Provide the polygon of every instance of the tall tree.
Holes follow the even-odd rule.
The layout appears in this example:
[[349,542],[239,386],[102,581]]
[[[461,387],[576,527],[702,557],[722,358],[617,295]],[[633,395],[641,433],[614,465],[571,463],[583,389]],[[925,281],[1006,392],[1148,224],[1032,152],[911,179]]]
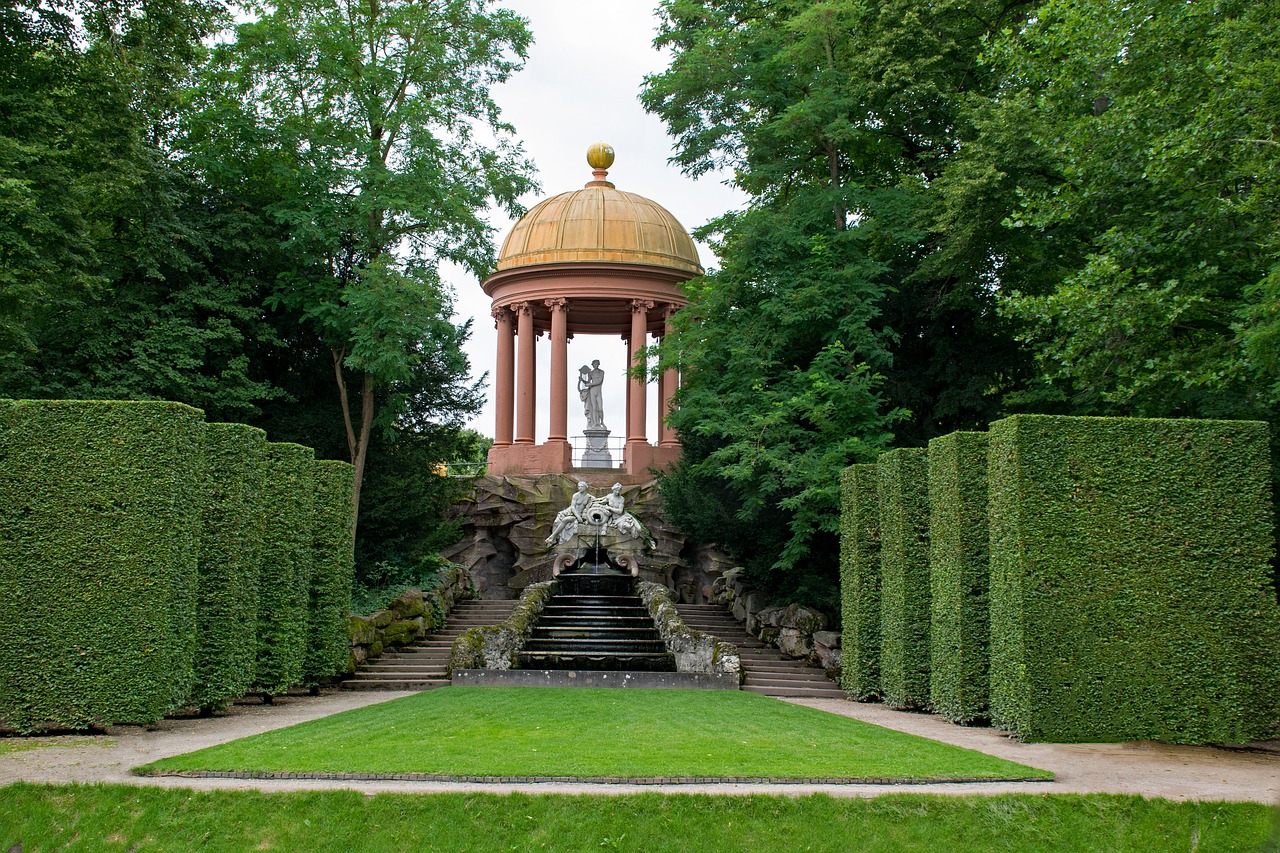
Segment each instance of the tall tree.
[[5,108],[0,119],[0,204],[7,208],[0,230],[3,258],[0,262],[0,392],[11,396],[161,398],[179,400],[206,408],[211,416],[246,417],[273,390],[249,376],[248,342],[261,336],[246,281],[214,271],[212,257],[224,249],[226,213],[206,205],[199,188],[171,159],[174,121],[203,54],[200,39],[218,30],[225,19],[220,4],[181,0],[9,4],[0,9]]
[[677,398],[685,466],[667,481],[670,503],[705,535],[728,517],[738,517],[754,534],[735,538],[739,555],[781,595],[794,595],[804,572],[825,572],[833,600],[837,472],[848,463],[869,459],[896,434],[899,443],[922,443],[934,435],[983,423],[997,411],[1003,391],[1019,382],[1026,367],[1007,321],[997,315],[991,285],[978,276],[977,265],[929,264],[942,244],[933,185],[956,150],[959,107],[967,93],[992,85],[978,71],[982,36],[1008,24],[1025,2],[891,0],[876,4],[847,0],[733,0],[667,0],[657,44],[674,52],[670,68],[649,78],[641,101],[664,119],[677,142],[676,160],[691,175],[726,167],[751,198],[749,211],[717,221],[707,231],[719,234],[725,268],[692,287],[690,308],[667,349],[688,377]]
[[465,360],[438,361],[437,340],[457,341],[460,330],[448,326],[450,301],[433,269],[437,261],[449,258],[482,274],[493,262],[492,233],[480,215],[491,203],[518,214],[517,198],[532,187],[531,170],[489,92],[521,66],[530,38],[523,20],[482,0],[423,3],[406,0],[287,0],[250,7],[255,19],[236,28],[236,39],[215,50],[215,81],[205,96],[206,132],[212,141],[250,137],[278,196],[267,210],[289,233],[285,246],[294,266],[280,277],[270,304],[300,316],[327,346],[350,459],[356,467],[356,506],[374,427],[390,428],[403,418],[429,416],[410,402],[425,389],[412,381],[431,362],[457,370],[429,411],[444,418],[475,406],[475,390],[456,380],[466,372]]
[[1052,0],[1021,27],[1008,30],[989,52],[1005,84],[999,98],[981,106],[988,150],[1004,145],[1013,128],[1050,165],[1047,173],[1030,181],[1015,173],[1016,194],[1008,199],[1007,224],[1039,240],[1073,243],[1062,264],[1038,282],[1007,282],[1004,309],[1028,324],[1026,337],[1035,347],[1043,374],[1076,411],[1160,416],[1265,417],[1276,403],[1274,351],[1265,343],[1274,332],[1280,241],[1276,237],[1280,211],[1280,102],[1274,82],[1280,63],[1280,9],[1273,3],[1225,2],[1085,4]]

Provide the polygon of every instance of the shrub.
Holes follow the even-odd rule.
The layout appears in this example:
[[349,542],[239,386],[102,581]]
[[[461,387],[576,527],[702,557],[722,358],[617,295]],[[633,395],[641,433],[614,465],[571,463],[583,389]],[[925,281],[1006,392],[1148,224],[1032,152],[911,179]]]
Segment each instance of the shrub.
[[930,687],[930,595],[928,533],[928,452],[921,448],[900,448],[881,455],[877,464],[881,546],[881,685],[885,703],[891,707],[921,709],[928,708]]
[[251,686],[255,670],[259,579],[263,517],[260,502],[266,441],[264,431],[240,424],[214,423],[206,426],[206,480],[199,564],[195,677],[192,701],[204,710],[219,708],[229,699],[243,695]]
[[309,637],[303,679],[305,683],[316,684],[345,670],[350,653],[349,622],[354,564],[353,468],[350,464],[338,461],[316,461],[313,470],[315,479],[314,522],[314,564],[310,588],[309,617]]
[[987,437],[985,433],[959,432],[931,440],[928,449],[929,503],[929,543],[931,610],[931,710],[954,722],[966,725],[985,720],[988,712],[988,609],[989,535],[987,517]]
[[204,425],[201,411],[176,403],[97,401],[22,401],[0,400],[0,723],[12,729],[79,728],[121,722],[150,724],[187,699],[192,689],[196,577],[200,526]]
[[1145,739],[1185,743],[1238,742],[1270,736],[1278,718],[1276,666],[1277,617],[1267,564],[1272,554],[1267,425],[1255,422],[1078,418],[1021,415],[993,423],[990,430],[991,618],[991,698],[993,722],[1024,740],[1070,742]]
[[308,607],[313,558],[312,525],[314,481],[313,452],[310,448],[288,443],[267,443],[262,493],[262,504],[265,521],[259,590],[259,617],[257,625],[257,661],[254,689],[269,696],[279,694],[302,681],[308,633]]
[[847,467],[842,473],[841,549],[840,558],[842,601],[842,687],[852,697],[860,701],[870,701],[880,697],[881,607],[880,541],[877,466],[872,463]]

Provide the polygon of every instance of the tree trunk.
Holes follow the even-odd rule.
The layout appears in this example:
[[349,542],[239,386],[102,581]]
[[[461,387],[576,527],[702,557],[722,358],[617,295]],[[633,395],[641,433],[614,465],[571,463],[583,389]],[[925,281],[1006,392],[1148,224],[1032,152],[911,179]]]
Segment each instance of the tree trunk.
[[373,380],[368,373],[362,374],[360,423],[358,434],[354,426],[345,376],[342,365],[345,350],[333,350],[332,354],[342,413],[348,442],[349,458],[354,470],[353,481],[353,536],[358,523],[361,489],[374,411]]

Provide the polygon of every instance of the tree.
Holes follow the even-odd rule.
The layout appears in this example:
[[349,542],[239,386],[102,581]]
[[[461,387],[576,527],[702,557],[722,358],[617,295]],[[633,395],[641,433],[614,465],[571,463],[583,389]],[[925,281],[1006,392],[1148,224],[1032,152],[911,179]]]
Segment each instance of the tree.
[[[454,353],[445,362],[433,340],[456,342],[464,330],[449,325],[449,300],[432,268],[439,259],[455,260],[480,274],[492,265],[492,231],[479,214],[491,203],[518,214],[517,198],[532,187],[530,168],[488,92],[521,66],[530,38],[523,20],[504,10],[489,11],[485,0],[454,0],[428,4],[399,0],[290,0],[254,7],[255,20],[237,27],[235,40],[215,50],[212,82],[203,96],[203,135],[222,151],[208,159],[226,168],[240,139],[254,140],[253,155],[277,196],[267,211],[288,233],[284,246],[293,267],[280,275],[270,306],[297,315],[328,349],[350,460],[355,465],[357,507],[374,427],[391,429],[404,418],[450,417],[475,405],[475,389],[455,380],[466,373],[465,359]],[[419,408],[429,389],[413,380],[444,364],[454,371],[430,410]]]
[[1006,81],[999,98],[982,105],[987,149],[998,148],[1014,127],[1048,164],[1047,180],[1015,175],[1015,194],[1008,197],[1007,225],[1038,240],[1072,244],[1059,270],[1047,270],[1038,285],[1011,281],[1005,286],[1004,311],[1028,324],[1024,337],[1035,347],[1042,373],[1076,412],[1157,416],[1268,417],[1276,403],[1274,334],[1280,209],[1280,100],[1272,83],[1279,67],[1280,12],[1274,4],[1248,2],[1085,4],[1054,1],[1044,4],[1033,20],[1002,35],[990,50],[994,66]]
[[5,212],[0,229],[0,341],[0,394],[34,397],[174,399],[200,406],[216,417],[244,417],[274,391],[249,375],[248,342],[262,337],[253,303],[254,282],[215,270],[212,257],[228,248],[227,215],[206,204],[199,187],[170,158],[175,114],[203,54],[199,40],[222,26],[221,6],[180,0],[153,0],[147,3],[7,4],[0,10],[5,104],[0,124],[0,202]]
[[982,37],[1009,22],[1025,4],[956,0],[868,4],[851,0],[752,1],[667,0],[657,44],[673,51],[671,67],[647,80],[642,102],[665,120],[678,145],[675,160],[691,175],[726,167],[752,200],[746,213],[724,217],[705,230],[719,235],[723,269],[690,287],[690,305],[666,346],[668,363],[677,358],[687,380],[676,397],[684,463],[663,487],[676,518],[706,537],[727,530],[739,557],[781,598],[807,586],[834,603],[837,484],[842,466],[871,459],[890,442],[921,444],[936,434],[982,425],[998,411],[1002,394],[1020,381],[1027,367],[1007,321],[997,315],[991,284],[979,275],[980,264],[931,264],[944,242],[935,183],[957,150],[957,127],[964,97],[992,84],[978,72]]

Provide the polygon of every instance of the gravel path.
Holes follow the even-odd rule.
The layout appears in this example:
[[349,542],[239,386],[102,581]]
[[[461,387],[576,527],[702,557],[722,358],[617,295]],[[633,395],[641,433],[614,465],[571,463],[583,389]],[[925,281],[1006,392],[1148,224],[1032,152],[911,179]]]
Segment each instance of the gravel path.
[[1057,780],[1051,783],[1001,783],[902,785],[785,785],[733,784],[705,785],[593,785],[572,783],[490,784],[426,782],[349,782],[318,780],[251,780],[162,777],[141,778],[130,775],[130,768],[169,756],[411,694],[396,692],[336,692],[316,697],[282,697],[273,705],[237,704],[227,716],[213,719],[164,720],[155,730],[116,726],[100,737],[41,738],[48,746],[0,754],[0,785],[21,781],[44,783],[96,782],[204,789],[316,790],[346,788],[367,792],[456,792],[460,791],[615,794],[641,792],[798,795],[822,791],[834,796],[869,797],[888,792],[983,794],[1017,792],[1139,794],[1176,800],[1231,800],[1280,804],[1280,753],[1265,750],[1245,752],[1205,747],[1184,747],[1143,742],[1120,744],[1023,744],[1010,741],[990,729],[958,727],[928,715],[890,711],[881,706],[833,699],[793,701],[800,704],[1053,771]]

